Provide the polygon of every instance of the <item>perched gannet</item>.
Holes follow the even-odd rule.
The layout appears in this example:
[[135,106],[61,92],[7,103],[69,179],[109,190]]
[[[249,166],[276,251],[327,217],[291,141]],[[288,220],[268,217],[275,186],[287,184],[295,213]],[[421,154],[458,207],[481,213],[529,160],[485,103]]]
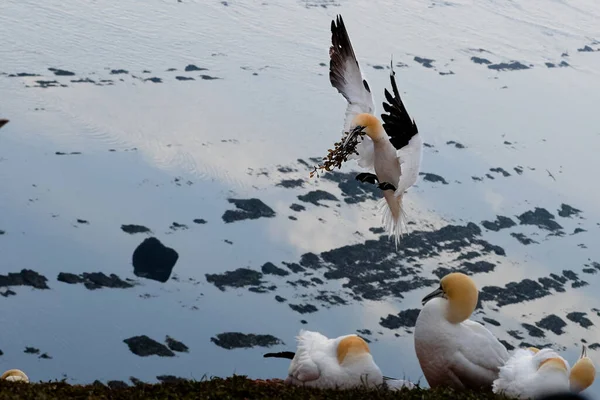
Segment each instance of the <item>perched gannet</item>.
[[571,391],[577,393],[583,391],[593,383],[595,376],[595,368],[592,362],[586,355],[586,348],[584,344],[580,359],[570,368],[567,361],[550,348],[540,350],[536,348],[520,349],[516,350],[504,366],[500,368],[499,378],[493,382],[493,392],[507,396],[520,399],[537,398],[553,394],[566,393]]
[[15,382],[20,382],[29,383],[29,379],[26,374],[22,371],[17,369],[12,369],[5,372],[0,376],[0,380],[3,380]]
[[345,146],[358,137],[359,142],[356,148],[358,155],[349,156],[350,159],[357,159],[358,165],[375,173],[361,173],[356,176],[357,180],[374,184],[378,183],[378,187],[383,191],[384,199],[379,203],[382,214],[382,220],[390,236],[395,236],[395,242],[397,247],[405,220],[402,202],[405,191],[417,181],[422,153],[422,141],[415,123],[405,109],[397,88],[392,63],[390,74],[393,96],[385,88],[385,95],[387,102],[383,102],[383,107],[387,114],[381,114],[383,124],[373,115],[375,111],[374,100],[369,86],[362,74],[342,18],[339,14],[336,21],[331,23],[332,43],[330,50],[330,82],[345,98],[348,103],[344,125],[344,132],[350,132],[344,142]]
[[0,119],[0,128],[9,122],[9,120],[5,119]]
[[296,353],[288,352],[264,354],[264,357],[292,358],[288,371],[288,376],[285,383],[320,388],[328,388],[347,389],[360,386],[373,387],[382,385],[384,379],[379,368],[375,363],[366,342],[358,336],[353,334],[330,339],[319,333],[305,330],[301,330],[297,338],[298,344]]
[[448,386],[457,389],[469,388],[474,389],[492,389],[492,384],[498,376],[499,369],[510,358],[507,350],[489,330],[479,323],[468,319],[476,307],[478,300],[478,290],[472,279],[463,273],[451,273],[441,278],[441,286],[423,299],[423,307],[417,318],[414,334],[415,349],[421,368],[430,387]]

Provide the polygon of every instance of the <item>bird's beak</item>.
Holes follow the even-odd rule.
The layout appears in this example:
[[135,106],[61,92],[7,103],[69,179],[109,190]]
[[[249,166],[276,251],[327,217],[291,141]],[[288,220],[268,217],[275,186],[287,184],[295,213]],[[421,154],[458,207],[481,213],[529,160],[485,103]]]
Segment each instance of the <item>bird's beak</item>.
[[587,347],[584,345],[582,345],[582,353],[580,359],[585,358],[583,357],[587,357]]
[[345,148],[349,145],[348,144],[352,142],[353,138],[354,138],[359,135],[365,135],[364,131],[365,127],[363,126],[358,125],[350,131],[344,142],[342,147]]
[[430,300],[437,297],[440,297],[444,296],[444,292],[441,286],[440,287],[429,294],[422,299],[422,305],[424,305]]
[[10,121],[6,119],[0,119],[0,128],[4,125]]

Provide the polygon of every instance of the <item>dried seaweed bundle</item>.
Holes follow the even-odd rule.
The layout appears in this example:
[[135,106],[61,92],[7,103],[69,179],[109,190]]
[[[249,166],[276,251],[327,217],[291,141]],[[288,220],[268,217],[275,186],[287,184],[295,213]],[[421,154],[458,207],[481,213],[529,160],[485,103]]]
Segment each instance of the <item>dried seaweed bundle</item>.
[[314,170],[310,172],[311,179],[316,173],[319,177],[319,170],[326,171],[331,171],[336,167],[340,170],[342,163],[347,161],[349,156],[354,153],[354,154],[358,155],[356,148],[358,144],[359,135],[354,135],[346,145],[343,144],[350,132],[344,132],[342,139],[334,144],[334,149],[328,149],[328,153],[327,156],[323,157],[324,163],[314,167]]

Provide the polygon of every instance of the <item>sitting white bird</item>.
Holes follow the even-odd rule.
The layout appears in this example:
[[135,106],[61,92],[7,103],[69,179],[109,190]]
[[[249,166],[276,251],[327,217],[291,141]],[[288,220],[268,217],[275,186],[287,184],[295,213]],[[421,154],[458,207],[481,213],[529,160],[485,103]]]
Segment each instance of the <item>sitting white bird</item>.
[[22,371],[18,369],[10,369],[2,374],[0,377],[0,380],[3,380],[15,382],[20,382],[29,383],[29,379],[27,375]]
[[0,119],[0,128],[9,122],[9,120],[5,119]]
[[517,349],[506,363],[500,368],[499,377],[493,382],[493,393],[502,394],[508,397],[520,399],[538,398],[553,394],[566,393],[572,391],[577,393],[584,390],[593,383],[595,376],[595,367],[586,354],[586,348],[584,344],[580,359],[570,368],[567,361],[550,348],[539,350],[537,348]]
[[352,154],[348,159],[357,159],[359,166],[374,172],[361,173],[356,176],[357,180],[378,185],[383,192],[384,197],[379,205],[383,223],[390,236],[394,236],[397,248],[405,221],[405,214],[402,201],[405,191],[417,181],[419,172],[422,152],[422,141],[416,125],[405,109],[397,88],[392,63],[390,74],[393,96],[385,89],[386,102],[382,105],[387,114],[381,114],[383,124],[373,115],[375,111],[374,100],[369,86],[362,74],[342,18],[339,14],[336,21],[332,21],[331,27],[332,35],[332,45],[330,49],[330,82],[345,98],[348,103],[344,125],[344,132],[349,132],[344,142],[343,149],[358,139],[359,142],[355,149],[358,155]]
[[507,350],[491,332],[479,323],[468,319],[476,308],[478,300],[478,290],[473,280],[463,273],[451,273],[441,278],[441,286],[423,299],[423,307],[417,318],[414,334],[414,340],[417,357],[426,379],[431,388],[446,386],[458,389],[492,389],[492,384],[498,376],[499,368],[504,365],[509,358]]
[[411,382],[388,378],[383,376],[380,369],[374,361],[367,343],[357,335],[353,334],[331,339],[317,332],[301,330],[297,338],[298,344],[296,352],[267,353],[264,357],[288,358],[292,360],[288,370],[288,376],[285,381],[289,384],[326,389],[348,389],[362,386],[369,388],[385,386],[384,381],[389,382],[388,387],[398,390],[404,387],[410,388],[414,386]]

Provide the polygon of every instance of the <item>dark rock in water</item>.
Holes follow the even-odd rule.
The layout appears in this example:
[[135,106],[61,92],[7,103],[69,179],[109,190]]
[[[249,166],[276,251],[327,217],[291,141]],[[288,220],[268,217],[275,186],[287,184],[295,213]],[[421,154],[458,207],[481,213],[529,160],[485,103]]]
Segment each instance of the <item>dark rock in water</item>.
[[594,52],[593,48],[588,45],[586,45],[582,48],[577,49],[578,52]]
[[515,238],[521,243],[524,245],[535,244],[539,243],[538,242],[529,238],[525,235],[522,233],[516,233],[514,232],[510,234],[510,235]]
[[506,341],[501,339],[499,341],[503,344],[508,351],[511,351],[515,349],[515,347]]
[[121,229],[125,232],[130,234],[143,233],[151,233],[150,229],[144,226],[132,224],[123,224],[122,226],[121,224]]
[[415,55],[414,60],[418,63],[419,63],[426,68],[433,68],[433,67],[432,63],[436,60],[424,58],[416,56]]
[[572,234],[573,235],[580,233],[587,232],[585,229],[579,228],[575,228]]
[[381,227],[372,227],[368,230],[375,234],[381,234],[385,232],[385,229]]
[[111,389],[124,389],[129,387],[130,386],[126,383],[122,381],[116,380],[112,380],[107,382],[107,386]]
[[299,195],[298,198],[301,201],[311,203],[317,206],[325,206],[318,202],[323,201],[339,201],[334,195],[328,192],[321,190],[315,190],[309,192],[304,195]]
[[178,259],[179,255],[174,249],[164,246],[156,237],[151,237],[144,240],[135,250],[132,256],[132,262],[134,269],[134,273],[136,276],[161,282],[167,282]]
[[516,224],[511,218],[504,216],[498,215],[494,222],[486,221],[482,221],[482,226],[489,230],[497,232],[502,229],[506,229],[516,225]]
[[24,353],[31,354],[39,354],[40,352],[40,350],[36,348],[32,347],[26,347],[24,351]]
[[18,273],[9,273],[5,275],[0,274],[0,287],[19,286],[29,286],[38,289],[49,289],[48,285],[46,284],[47,278],[32,270],[27,269],[23,269]]
[[440,267],[433,271],[433,274],[437,276],[441,279],[446,275],[452,272],[459,272],[463,273],[467,275],[471,275],[475,273],[486,273],[491,272],[495,269],[496,265],[487,261],[478,261],[474,263],[466,261],[468,262],[463,262],[459,268],[452,268]]
[[276,186],[280,186],[286,188],[290,188],[303,187],[304,183],[304,180],[300,179],[286,179],[288,180],[283,180],[276,185]]
[[193,77],[177,76],[175,78],[180,81],[184,81],[195,80]]
[[301,314],[312,313],[318,311],[317,307],[313,306],[315,305],[309,304],[301,305],[289,304],[290,308],[295,311]]
[[477,257],[481,256],[481,254],[475,251],[471,251],[464,253],[459,256],[458,256],[456,260],[470,260]]
[[511,176],[511,174],[507,172],[507,171],[500,167],[495,167],[497,168],[490,168],[490,171],[498,173],[500,173],[505,177]]
[[165,341],[169,349],[176,352],[189,352],[189,348],[184,344],[181,342],[174,339],[167,335]]
[[545,337],[545,335],[543,331],[535,326],[532,325],[527,323],[522,323],[521,325],[527,330],[530,336],[540,338]]
[[520,282],[509,282],[504,288],[496,286],[485,286],[480,291],[479,297],[481,301],[496,301],[497,306],[500,307],[507,305],[520,303],[524,301],[536,299],[548,296],[552,293],[539,283],[530,279],[525,279]]
[[197,224],[206,224],[207,222],[206,220],[202,219],[194,219],[193,222]]
[[1,292],[0,291],[0,295],[4,297],[15,296],[16,294],[17,293],[9,289],[5,290],[7,291]]
[[89,221],[82,219],[76,219],[77,223],[82,224],[89,224]]
[[423,180],[436,183],[440,182],[440,183],[444,184],[448,184],[448,182],[442,177],[438,175],[431,173],[420,172],[419,175],[423,176]]
[[178,230],[182,229],[183,230],[188,229],[188,226],[184,224],[176,223],[178,222],[173,222],[170,226],[169,228],[172,230]]
[[303,267],[296,263],[289,263],[283,262],[284,265],[290,269],[293,273],[297,273],[304,272],[305,270]]
[[156,355],[162,357],[173,357],[176,355],[168,347],[152,339],[145,335],[128,338],[123,341],[128,345],[129,349],[132,353],[142,357],[148,357],[146,356]]
[[289,275],[289,272],[283,269],[276,266],[272,263],[270,262],[266,262],[261,268],[261,270],[263,274],[267,274],[281,276],[285,276]]
[[189,382],[186,379],[172,375],[159,375],[161,376],[156,376],[156,378],[159,382],[164,383],[176,383]]
[[200,77],[204,80],[213,80],[222,79],[222,78],[210,76],[211,75],[200,75]]
[[557,335],[560,335],[564,333],[562,329],[567,326],[566,322],[559,317],[553,314],[551,314],[536,322],[536,326],[551,331]]
[[514,167],[513,169],[520,175],[522,175],[523,171],[523,168],[519,167]]
[[582,312],[571,312],[566,315],[566,318],[571,321],[577,323],[584,328],[590,328],[588,327],[595,325],[586,317],[586,313]]
[[185,69],[186,72],[197,71],[202,71],[209,70],[206,68],[202,68],[192,64],[190,64],[186,66]]
[[593,343],[588,346],[589,349],[595,350],[600,349],[600,343]]
[[276,301],[280,303],[284,303],[283,302],[287,301],[287,299],[278,295],[276,295],[275,298]]
[[565,218],[570,217],[574,215],[579,215],[581,212],[581,210],[575,208],[569,205],[563,203],[558,211],[558,215],[561,217]]
[[306,208],[304,206],[294,203],[290,205],[290,209],[292,209],[294,211],[298,212],[306,210]]
[[3,354],[2,350],[0,350],[0,355],[1,357],[4,353]]
[[392,315],[390,314],[386,317],[381,319],[379,323],[382,326],[389,329],[397,329],[401,327],[411,328],[415,326],[417,318],[420,312],[420,309],[408,309],[402,311],[396,315]]
[[76,74],[70,71],[54,68],[49,68],[47,69],[51,71],[57,76],[73,76]]
[[520,221],[520,225],[533,225],[538,227],[541,229],[545,229],[551,231],[556,231],[562,229],[562,226],[555,221],[555,217],[549,212],[543,208],[536,207],[533,211],[528,211],[524,213],[517,217]]
[[322,264],[321,260],[318,255],[315,254],[311,252],[302,255],[300,260],[300,264],[304,267],[309,268],[314,270],[322,268]]
[[115,274],[111,274],[108,276],[101,272],[88,273],[84,273],[80,275],[76,275],[71,273],[60,272],[56,280],[66,283],[71,284],[83,283],[87,289],[92,290],[103,288],[132,288],[134,285],[122,280]]
[[518,340],[522,340],[523,338],[520,331],[510,330],[506,332],[513,337]]
[[222,274],[206,274],[206,279],[208,282],[213,284],[222,291],[227,287],[239,288],[249,286],[259,286],[264,283],[261,279],[264,275],[257,271],[246,268],[240,268],[233,271],[227,271]]
[[57,151],[56,150],[55,155],[80,155],[83,153],[79,152],[70,152],[66,153],[66,152]]
[[157,77],[150,77],[152,78],[148,78],[144,79],[145,82],[148,81],[155,83],[162,83],[162,79]]
[[97,83],[93,80],[89,78],[79,78],[81,79],[74,80],[70,80],[71,83],[90,83],[95,84]]
[[111,75],[126,74],[130,73],[129,72],[129,71],[122,69],[112,69],[110,72]]
[[[58,87],[62,85],[57,81],[55,80],[50,81],[46,80],[38,80],[35,82],[39,85],[33,87],[49,88],[47,87]],[[65,86],[66,88],[66,84],[61,86]]]
[[[343,305],[347,304],[347,302],[339,296],[338,296],[334,294],[328,294],[324,291],[320,291],[321,294],[314,296],[315,300],[322,302],[325,306],[330,305]],[[318,284],[322,284],[325,283],[321,281],[317,278],[313,278],[312,280]]]
[[482,317],[482,320],[492,325],[497,326],[501,326],[501,324],[497,321],[491,318],[486,317]]
[[384,67],[380,65],[372,65],[373,68],[379,70],[385,69],[384,68]]
[[490,69],[499,71],[508,70],[522,70],[529,69],[530,67],[521,63],[517,61],[513,61],[509,63],[488,64],[488,68]]
[[249,219],[254,220],[262,217],[271,218],[276,215],[275,211],[260,200],[255,198],[247,199],[237,199],[229,198],[228,201],[236,206],[237,210],[227,210],[222,217],[225,223],[230,223]]
[[337,183],[345,202],[348,204],[354,204],[363,202],[369,199],[376,200],[381,196],[381,192],[376,185],[361,182],[355,179],[357,174],[352,172],[348,173],[344,173],[333,171],[323,175],[323,178]]
[[477,64],[483,64],[488,65],[493,63],[487,59],[474,56],[475,57],[471,57],[471,61],[472,61]]
[[221,333],[209,339],[218,346],[228,350],[232,349],[243,348],[264,347],[269,347],[282,344],[286,344],[283,341],[269,334],[245,334],[238,332],[224,332],[226,333]]
[[46,353],[41,354],[38,358],[41,359],[52,359],[52,357]]
[[18,73],[16,74],[9,74],[8,77],[38,77],[42,75],[31,73]]
[[460,149],[464,149],[465,147],[464,145],[458,142],[452,140],[445,143],[448,145],[453,145],[457,148]]
[[297,217],[293,216],[289,215],[291,216],[288,216],[288,219],[295,221],[299,220],[298,219]]

